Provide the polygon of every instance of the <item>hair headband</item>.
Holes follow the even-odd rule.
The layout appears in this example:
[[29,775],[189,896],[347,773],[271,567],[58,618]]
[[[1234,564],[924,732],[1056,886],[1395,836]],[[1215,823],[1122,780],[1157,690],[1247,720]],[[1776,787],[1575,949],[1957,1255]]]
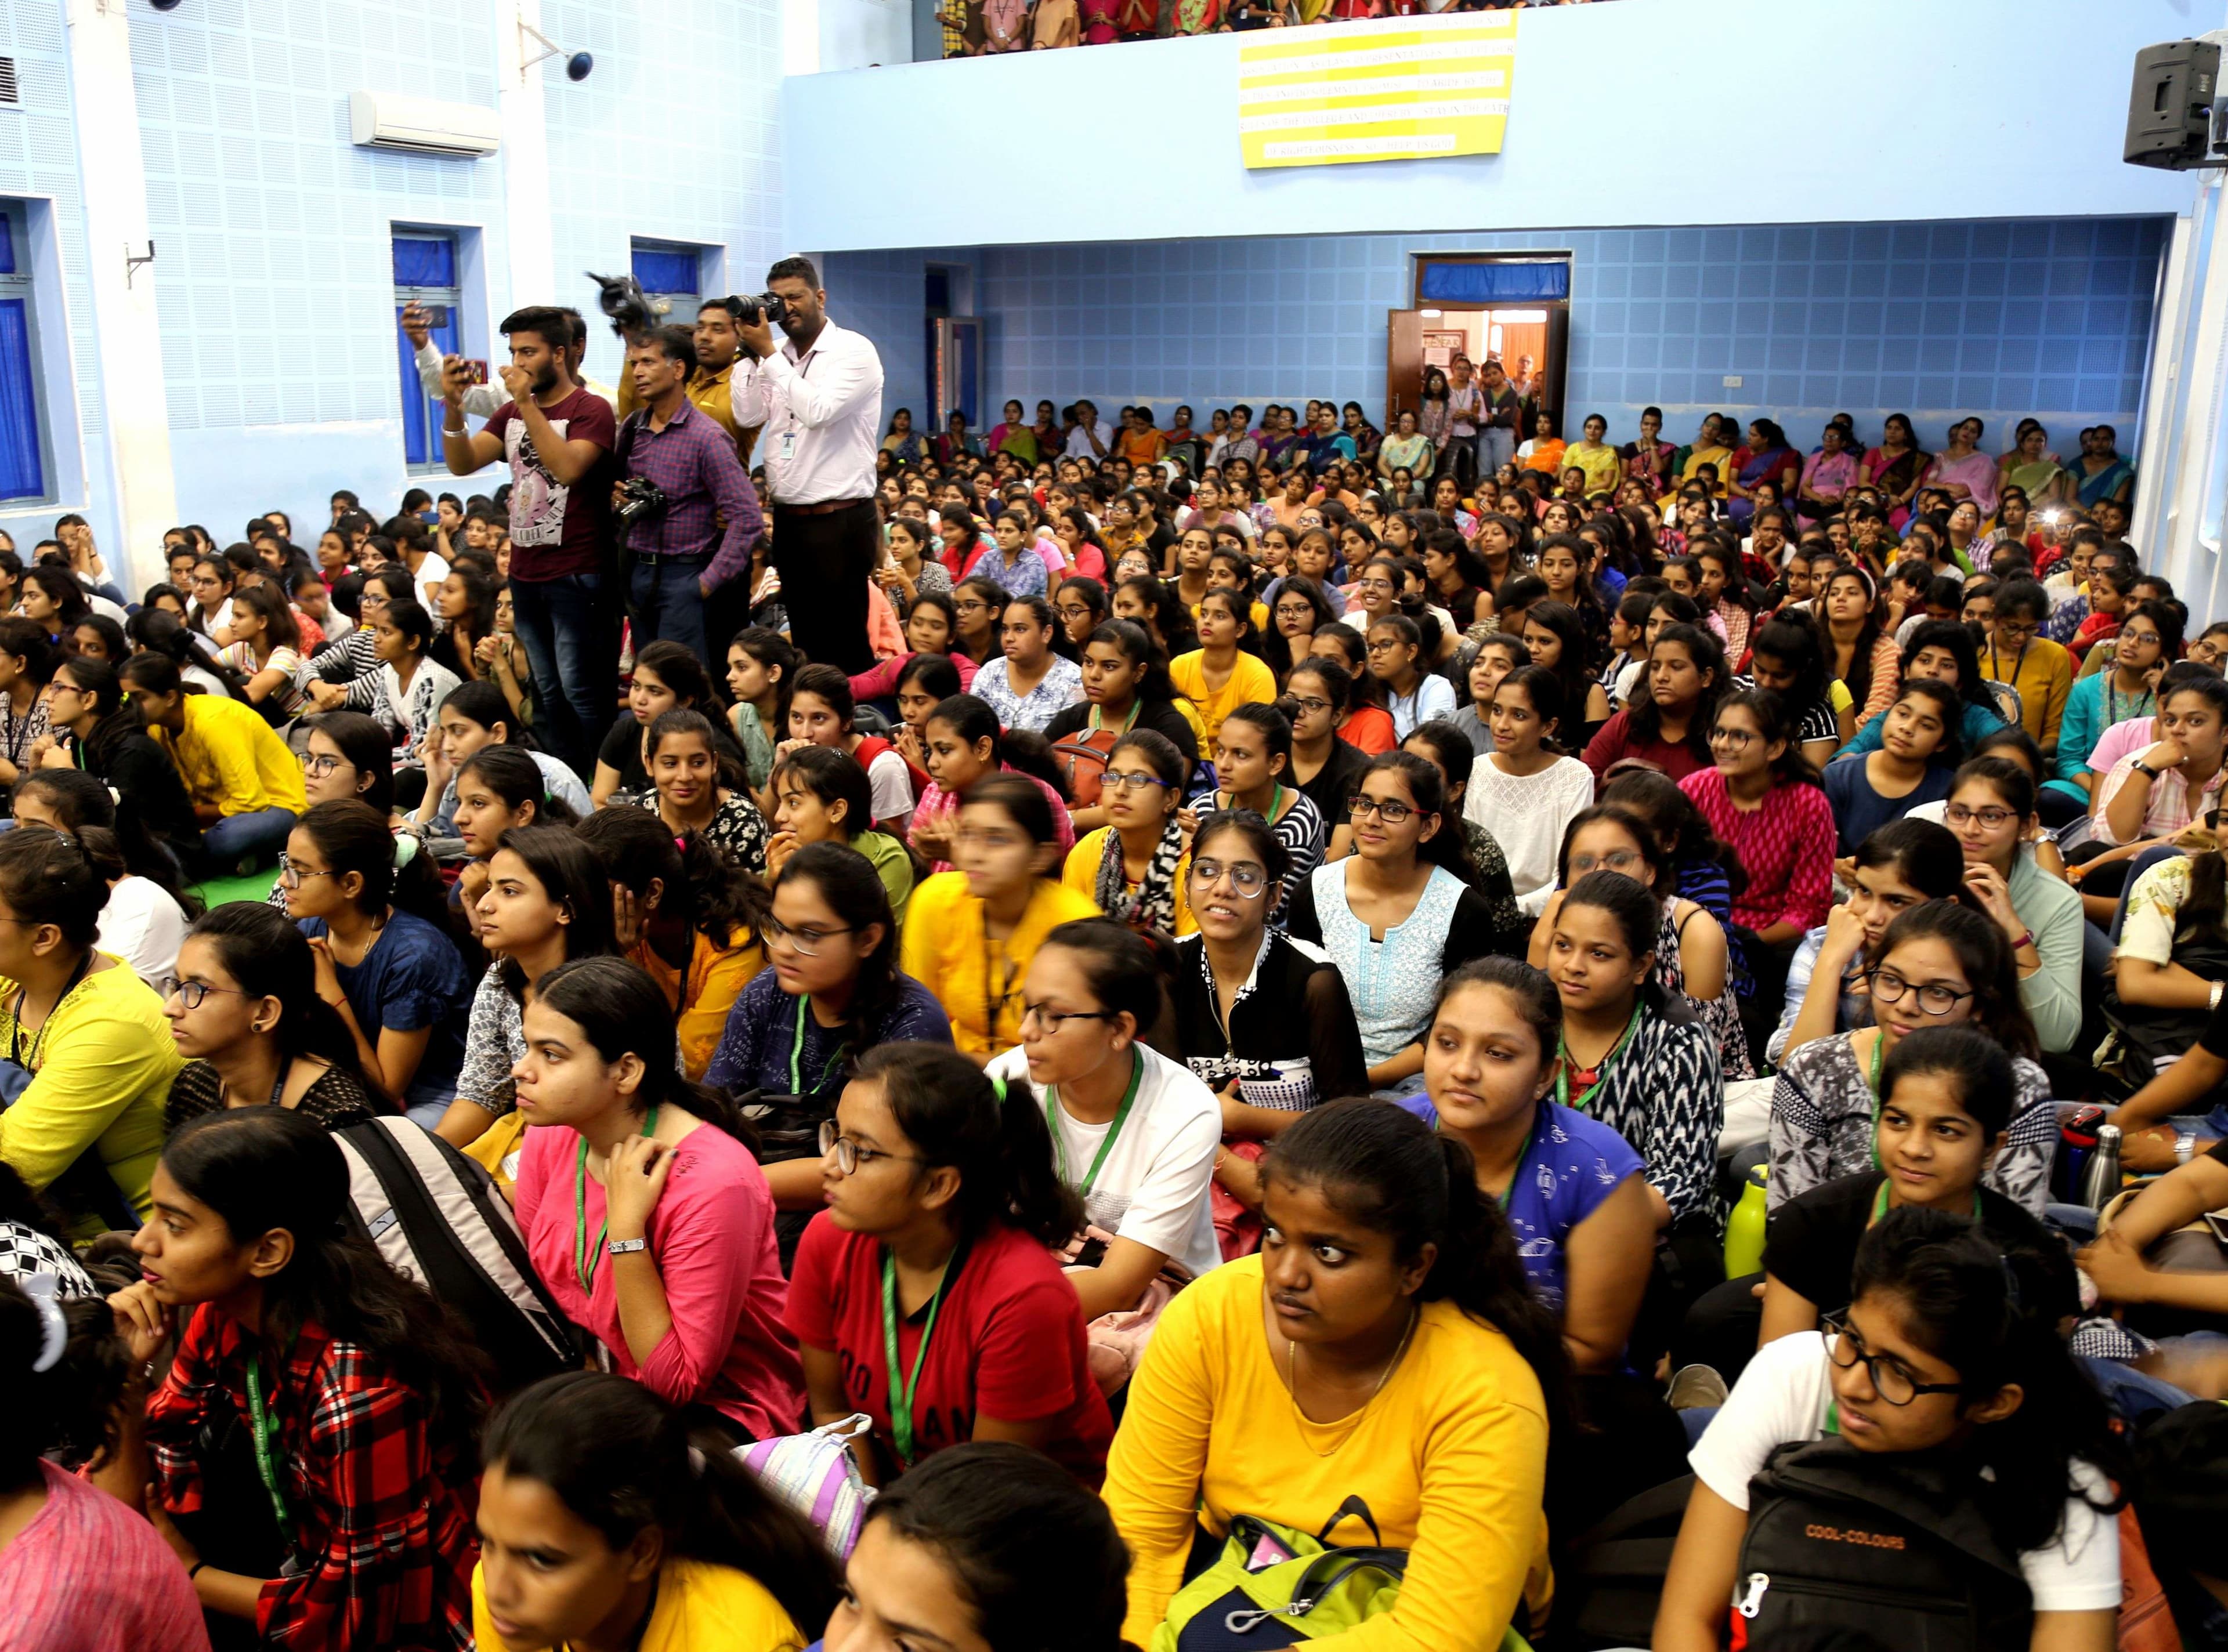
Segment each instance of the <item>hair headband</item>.
[[29,1368],[35,1374],[44,1374],[59,1364],[66,1347],[68,1329],[59,1299],[59,1279],[51,1272],[41,1272],[20,1277],[17,1284],[40,1315],[42,1334],[41,1350]]

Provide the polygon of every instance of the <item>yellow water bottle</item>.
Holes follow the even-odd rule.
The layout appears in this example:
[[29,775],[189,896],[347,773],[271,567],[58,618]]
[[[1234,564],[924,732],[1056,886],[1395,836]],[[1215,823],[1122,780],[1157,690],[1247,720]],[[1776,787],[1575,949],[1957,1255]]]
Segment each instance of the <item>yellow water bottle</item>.
[[1752,1167],[1739,1199],[1727,1222],[1724,1249],[1725,1276],[1730,1280],[1760,1272],[1765,1240],[1768,1166],[1764,1163]]

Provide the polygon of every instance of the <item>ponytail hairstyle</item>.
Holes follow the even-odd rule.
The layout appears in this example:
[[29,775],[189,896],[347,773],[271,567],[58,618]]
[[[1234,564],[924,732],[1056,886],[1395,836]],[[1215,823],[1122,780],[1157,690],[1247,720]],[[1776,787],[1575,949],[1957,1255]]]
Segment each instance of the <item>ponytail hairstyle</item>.
[[1924,939],[1941,940],[1956,955],[1961,971],[1974,991],[1969,1024],[1993,1036],[2010,1056],[2037,1062],[2040,1054],[2032,1023],[2020,997],[2014,955],[2000,924],[1984,913],[1948,900],[1931,900],[1905,910],[1890,923],[1870,961],[1876,969],[1905,942]]
[[394,1270],[371,1241],[353,1230],[349,1168],[341,1149],[322,1126],[298,1111],[266,1105],[221,1110],[188,1122],[170,1136],[162,1153],[162,1167],[182,1190],[221,1219],[236,1246],[247,1246],[276,1229],[289,1232],[295,1244],[286,1266],[261,1281],[264,1331],[283,1347],[308,1323],[316,1322],[336,1341],[360,1344],[422,1403],[432,1442],[467,1454],[480,1428],[494,1374],[465,1326],[424,1286]]
[[1972,898],[1963,882],[1962,848],[1948,828],[1936,822],[1905,816],[1876,828],[1856,846],[1853,858],[1855,870],[1885,870],[1931,900],[1950,900],[1966,904]]
[[360,911],[375,918],[391,906],[423,920],[445,934],[448,920],[445,891],[429,856],[417,854],[398,870],[396,838],[385,817],[362,801],[337,800],[314,805],[299,820],[297,829],[306,832],[327,859],[336,880],[355,873],[362,882],[355,901]]
[[1435,764],[1397,745],[1391,751],[1380,751],[1361,772],[1362,780],[1390,770],[1400,776],[1418,811],[1439,816],[1438,830],[1416,845],[1416,858],[1431,865],[1443,867],[1475,890],[1482,877],[1469,855],[1469,844],[1463,830],[1461,813],[1448,813],[1446,784]]
[[864,769],[852,754],[836,749],[807,744],[795,748],[776,761],[769,785],[776,788],[784,775],[794,777],[797,784],[824,804],[842,803],[847,807],[842,826],[847,844],[876,827],[872,808],[871,784]]
[[112,661],[83,655],[69,656],[56,662],[56,673],[67,672],[74,686],[90,701],[96,724],[83,743],[92,767],[104,775],[111,769],[120,749],[131,735],[144,732],[145,725],[135,705],[124,692],[119,675],[120,661],[128,656],[120,653]]
[[1952,798],[1969,781],[1979,781],[1988,786],[2024,822],[2035,814],[2038,788],[2034,775],[2020,763],[2007,757],[1975,755],[1958,768],[1953,776],[1950,794]]
[[631,1115],[642,1116],[653,1107],[669,1104],[682,1108],[738,1140],[756,1155],[760,1144],[756,1131],[727,1094],[688,1081],[677,1062],[675,1015],[663,989],[643,967],[626,958],[609,954],[573,958],[546,973],[535,984],[536,1005],[575,1022],[606,1065],[633,1054],[643,1063],[643,1077],[626,1107]]
[[440,702],[439,711],[452,711],[468,721],[492,733],[499,727],[503,732],[502,743],[532,750],[537,745],[528,726],[511,709],[500,687],[491,681],[483,679],[462,682]]
[[884,1023],[897,1007],[900,993],[898,954],[900,934],[887,891],[874,865],[861,852],[847,845],[823,842],[803,845],[790,857],[773,882],[775,890],[791,883],[810,884],[829,907],[855,934],[879,925],[882,935],[874,948],[861,960],[841,1027],[840,1044],[855,1052],[866,1050],[879,1040]]
[[416,652],[423,656],[430,648],[437,632],[432,615],[421,603],[412,598],[397,597],[390,600],[382,616],[387,624],[416,646]]
[[[770,628],[752,625],[739,629],[727,646],[731,649],[739,647],[773,676],[776,699],[774,727],[785,734],[794,677],[799,662],[797,654],[784,638]],[[956,620],[952,630],[956,639]]]
[[[304,934],[283,912],[262,902],[234,901],[211,909],[190,926],[187,938],[202,938],[213,945],[219,963],[248,999],[276,998],[281,1015],[272,1032],[284,1065],[303,1056],[320,1060],[377,1094],[362,1072],[355,1037],[335,1008],[317,993],[314,955]],[[362,807],[343,802],[318,806],[324,808],[356,809]]]
[[357,794],[358,800],[384,819],[395,811],[392,733],[375,719],[360,711],[337,711],[305,718],[304,726],[310,730],[324,734],[359,774],[371,775],[371,784]]
[[645,646],[637,656],[636,668],[650,670],[675,697],[678,706],[702,711],[708,707],[714,715],[720,711],[720,702],[705,667],[695,653],[683,644],[669,640],[662,640]]
[[[1956,620],[1924,620],[1911,632],[1900,657],[1903,679],[1908,682],[1918,655],[1930,647],[1948,652],[1955,660],[1957,676],[1955,692],[1962,703],[1980,706],[2001,718],[2001,712],[1980,666],[1977,644],[1972,630]],[[1966,596],[1974,594],[1972,585],[1963,588]],[[1773,622],[1792,625],[1795,622]]]
[[1243,723],[1261,730],[1261,742],[1271,757],[1283,757],[1285,773],[1290,773],[1292,763],[1292,726],[1290,721],[1275,705],[1264,705],[1258,700],[1249,700],[1243,705],[1234,706],[1222,720],[1226,723]]
[[1221,603],[1242,628],[1235,646],[1239,651],[1257,658],[1261,657],[1261,640],[1251,616],[1251,599],[1245,593],[1222,587],[1212,587],[1203,596],[1200,605],[1202,609],[1210,602]]
[[1440,1135],[1405,1109],[1360,1097],[1320,1103],[1272,1140],[1261,1166],[1263,1181],[1312,1186],[1346,1216],[1393,1240],[1398,1258],[1412,1261],[1427,1244],[1436,1247],[1436,1258],[1415,1295],[1419,1304],[1445,1301],[1507,1336],[1538,1377],[1548,1405],[1551,1426],[1566,1412],[1568,1368],[1556,1317],[1540,1302],[1528,1284],[1512,1231],[1498,1202],[1478,1192],[1470,1150],[1452,1137]]
[[127,794],[114,794],[98,776],[77,769],[36,769],[25,773],[16,784],[14,796],[41,798],[63,832],[77,839],[105,886],[126,876],[142,877],[161,888],[190,918],[202,910],[201,899],[181,883],[178,865],[169,852],[153,839]]
[[1853,1300],[1890,1298],[1905,1333],[1956,1371],[1962,1390],[1959,1406],[1989,1400],[2014,1383],[2024,1390],[2020,1403],[2007,1417],[1975,1426],[1957,1449],[1974,1470],[1968,1483],[1992,1534],[2007,1551],[2039,1548],[2059,1535],[2067,1503],[2078,1498],[2109,1517],[2126,1503],[2124,1493],[2102,1501],[2076,1475],[2077,1462],[2123,1486],[2133,1477],[2108,1406],[2094,1384],[2075,1362],[2057,1324],[2078,1311],[2070,1258],[2024,1249],[2004,1250],[1970,1221],[1925,1208],[1899,1207],[1888,1211],[1866,1232],[1857,1249],[1853,1281]]
[[530,803],[535,810],[530,824],[538,826],[570,826],[579,819],[568,803],[549,791],[547,780],[539,765],[524,749],[508,744],[483,746],[460,766],[456,775],[459,783],[466,774],[474,774],[514,812]]
[[868,1522],[885,1524],[893,1534],[932,1552],[951,1574],[975,1617],[975,1631],[990,1652],[1043,1652],[1048,1624],[1057,1623],[1063,1652],[1126,1652],[1122,1635],[1130,1555],[1102,1500],[1041,1453],[1007,1442],[973,1442],[934,1453],[903,1476],[868,1505]]
[[1351,682],[1350,709],[1374,708],[1385,709],[1384,686],[1367,669],[1367,642],[1361,633],[1341,619],[1338,622],[1319,628],[1315,635],[1317,640],[1328,639],[1339,650]]
[[1718,839],[1707,820],[1678,784],[1660,770],[1636,768],[1615,776],[1597,794],[1598,803],[1623,806],[1647,823],[1659,843],[1668,844],[1674,868],[1715,866],[1723,873],[1730,897],[1738,897],[1747,887],[1747,876],[1732,848]]
[[1313,678],[1320,686],[1322,698],[1330,703],[1334,730],[1354,704],[1355,685],[1354,676],[1336,661],[1310,655],[1296,661],[1285,682],[1284,693],[1275,705],[1291,724],[1298,718],[1298,679],[1304,676]]
[[265,623],[266,636],[274,648],[279,647],[298,649],[301,643],[300,628],[288,601],[277,585],[267,583],[240,589],[232,597],[235,612],[244,607],[254,612]]
[[1455,993],[1472,985],[1504,990],[1513,1004],[1517,1021],[1531,1030],[1540,1050],[1540,1070],[1548,1071],[1555,1059],[1562,1032],[1563,1008],[1552,979],[1542,970],[1519,958],[1489,954],[1473,960],[1443,978],[1425,1024],[1426,1033]]
[[[942,701],[963,692],[957,668],[948,654],[916,654],[910,655],[900,667],[893,691],[900,693],[910,686],[918,686],[918,692]],[[941,600],[939,593],[930,593],[917,600],[916,608],[921,601]]]
[[[517,854],[552,904],[565,912],[569,922],[563,927],[567,961],[616,955],[617,949],[609,883],[601,864],[576,832],[565,826],[537,824],[509,828],[500,839],[496,848]],[[515,999],[522,1002],[528,982],[515,960],[503,959],[498,977]],[[673,1012],[660,992],[656,998],[669,1024]],[[476,756],[476,759],[506,748],[490,748]],[[673,1045],[669,1038],[667,1054],[669,1059]]]
[[1982,1126],[1987,1145],[1992,1150],[2008,1126],[2017,1092],[2017,1078],[2011,1059],[1994,1040],[1969,1025],[1924,1027],[1899,1040],[1883,1064],[1879,1098],[1883,1107],[1891,1102],[1897,1083],[1905,1076],[1941,1075],[1954,1081],[1959,1107]]
[[1139,934],[1116,919],[1101,916],[1069,921],[1053,928],[1039,945],[1039,952],[1055,946],[1072,954],[1092,993],[1111,1017],[1127,1014],[1133,1019],[1133,1043],[1145,1043],[1162,1018],[1165,1008],[1161,971],[1151,946]]
[[574,1517],[595,1528],[611,1551],[627,1549],[647,1528],[658,1528],[663,1558],[686,1559],[740,1570],[761,1584],[804,1634],[814,1634],[827,1623],[842,1588],[825,1545],[801,1518],[768,1493],[716,1429],[692,1439],[688,1413],[643,1385],[612,1373],[573,1370],[545,1379],[514,1396],[494,1418],[482,1451],[483,1466],[546,1486]]
[[1007,1080],[1002,1098],[982,1068],[948,1045],[899,1041],[873,1046],[858,1060],[855,1081],[880,1082],[893,1117],[919,1154],[921,1168],[951,1167],[959,1173],[961,1185],[951,1209],[962,1240],[976,1239],[995,1224],[1008,1226],[1049,1247],[1065,1246],[1084,1225],[1082,1202],[1057,1175],[1045,1115],[1025,1079]]
[[995,711],[980,698],[962,692],[938,702],[925,721],[944,723],[970,748],[986,740],[989,741],[991,772],[977,786],[998,777],[998,771],[1008,769],[1046,783],[1065,801],[1071,796],[1066,779],[1042,737],[1027,730],[1002,730]]
[[1771,782],[1778,786],[1821,786],[1818,771],[1803,753],[1786,702],[1773,691],[1754,688],[1734,691],[1719,698],[1712,714],[1713,727],[1728,709],[1745,710],[1755,722],[1764,744],[1781,743],[1782,755],[1770,762]]
[[[66,1335],[59,1362],[42,1372],[33,1369],[47,1345],[46,1318],[16,1277],[0,1277],[0,1492],[16,1493],[40,1483],[42,1457],[71,1469],[105,1454],[113,1445],[113,1417],[131,1371],[125,1346],[114,1331],[112,1312],[99,1297],[58,1301]],[[35,1198],[11,1168],[0,1172],[0,1180],[10,1185],[0,1205],[37,1210]]]
[[824,664],[805,664],[795,674],[791,687],[791,702],[796,695],[809,693],[820,699],[835,713],[844,733],[852,732],[855,713],[855,702],[848,675],[840,667]]

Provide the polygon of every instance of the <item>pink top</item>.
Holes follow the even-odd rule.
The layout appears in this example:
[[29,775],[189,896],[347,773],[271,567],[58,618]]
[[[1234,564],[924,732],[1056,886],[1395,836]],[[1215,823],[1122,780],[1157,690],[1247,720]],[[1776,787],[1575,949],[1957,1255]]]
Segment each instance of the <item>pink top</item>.
[[2157,741],[2155,718],[2150,714],[2122,720],[2110,726],[2098,739],[2088,759],[2088,768],[2097,775],[2108,775],[2122,758],[2138,753]]
[[1748,877],[1747,889],[1732,903],[1733,922],[1758,933],[1783,920],[1802,933],[1824,922],[1832,901],[1832,858],[1837,834],[1831,807],[1822,789],[1814,785],[1775,783],[1756,811],[1739,810],[1731,801],[1721,771],[1713,768],[1698,770],[1678,782],[1720,839],[1734,850]]
[[[714,1126],[703,1125],[684,1139],[648,1228],[649,1249],[667,1297],[673,1327],[644,1364],[636,1364],[620,1326],[612,1258],[605,1254],[593,1267],[592,1291],[583,1290],[574,1266],[577,1132],[560,1125],[528,1128],[515,1185],[516,1212],[534,1267],[567,1318],[602,1341],[616,1369],[675,1404],[703,1403],[733,1418],[755,1439],[791,1432],[805,1401],[801,1367],[794,1343],[783,1325],[787,1289],[777,1252],[771,1196],[758,1163],[746,1148]],[[585,1231],[591,1243],[605,1224],[604,1187],[591,1175],[585,1184]]]
[[145,1518],[106,1492],[43,1460],[39,1464],[48,1501],[0,1553],[0,1598],[10,1603],[0,1624],[0,1652],[208,1652],[210,1643],[194,1589],[181,1562]]
[[1998,501],[1999,474],[1995,459],[1985,453],[1976,450],[1960,460],[1952,460],[1945,455],[1937,456],[1923,478],[1925,485],[1956,483],[1965,486],[1984,518],[1994,515]]
[[[893,697],[902,669],[914,655],[902,652],[893,658],[884,660],[867,672],[851,676],[848,682],[855,702]],[[977,668],[976,662],[961,653],[949,655],[957,672],[962,692],[969,692]]]
[[[917,801],[907,827],[909,842],[924,822],[942,823],[957,810],[960,799],[932,781]],[[1052,806],[1056,839],[1063,857],[1074,846],[1074,832],[1066,805],[1056,790],[1041,780],[1027,775],[1044,794]],[[951,862],[939,860],[931,863],[933,872],[955,871]],[[1008,766],[1002,765],[1003,773],[1018,773]]]

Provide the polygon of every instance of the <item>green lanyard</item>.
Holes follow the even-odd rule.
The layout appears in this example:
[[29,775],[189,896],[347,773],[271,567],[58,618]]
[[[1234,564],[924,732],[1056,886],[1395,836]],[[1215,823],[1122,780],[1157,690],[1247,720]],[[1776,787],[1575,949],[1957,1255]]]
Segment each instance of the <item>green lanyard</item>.
[[[1131,708],[1117,733],[1127,734],[1133,728],[1142,710],[1142,698],[1134,698]],[[1094,705],[1089,714],[1089,728],[1095,733],[1103,729],[1100,708]]]
[[252,1352],[247,1357],[246,1373],[253,1446],[259,1473],[269,1494],[282,1539],[291,1547],[291,1517],[278,1483],[275,1463],[278,1423],[276,1416],[266,1412],[262,1394],[259,1356]]
[[898,1323],[896,1273],[893,1253],[884,1248],[882,1278],[882,1298],[885,1346],[889,1386],[889,1401],[893,1443],[902,1466],[912,1466],[915,1444],[912,1403],[930,1343],[950,1279],[952,1259],[948,1259],[928,1307],[928,1313],[917,1349],[910,1376],[900,1382],[897,1326]]
[[1575,1102],[1572,1100],[1570,1080],[1572,1068],[1565,1043],[1559,1034],[1556,1100],[1559,1105],[1585,1112],[1589,1108],[1591,1094],[1597,1088],[1608,1070],[1634,1037],[1644,1011],[1644,1001],[1636,999],[1629,1023],[1616,1045],[1591,1071],[1593,1075]]
[[[1132,1108],[1141,1084],[1143,1065],[1142,1056],[1133,1051],[1133,1069],[1125,1094],[1082,1183],[1074,1189],[1079,1197],[1087,1197]],[[1047,1087],[1045,1111],[1046,1122],[1054,1147],[1060,1179],[1072,1186],[1061,1132],[1054,1119],[1054,1109],[1059,1106],[1057,1087]]]
[[1535,1106],[1534,1114],[1508,1184],[1497,1199],[1504,1211],[1525,1174],[1526,1165],[1538,1137],[1541,1118],[1541,1109]]
[[[791,1082],[791,1094],[800,1096],[806,1094],[801,1081],[801,1053],[804,1036],[805,1018],[810,999],[809,995],[799,996],[790,1066]],[[824,1085],[830,1071],[842,1057],[848,1046],[840,1044],[825,1063],[818,1082]]]
[[[587,1243],[585,1213],[589,1145],[585,1136],[579,1139],[576,1164],[574,1258],[576,1276],[584,1294],[592,1295],[592,1282],[602,1257],[609,1225],[608,1211],[597,1235],[592,1253]],[[644,1138],[654,1136],[659,1109],[654,1105],[648,1111],[641,1135]]]
[[[1873,1098],[1872,1141],[1870,1151],[1873,1168],[1884,1169],[1879,1158],[1877,1135],[1882,1105],[1880,1091],[1885,1044],[1885,1028],[1878,1030],[1870,1059],[1868,1084]],[[1874,1220],[1879,1218],[1876,1211]]]

